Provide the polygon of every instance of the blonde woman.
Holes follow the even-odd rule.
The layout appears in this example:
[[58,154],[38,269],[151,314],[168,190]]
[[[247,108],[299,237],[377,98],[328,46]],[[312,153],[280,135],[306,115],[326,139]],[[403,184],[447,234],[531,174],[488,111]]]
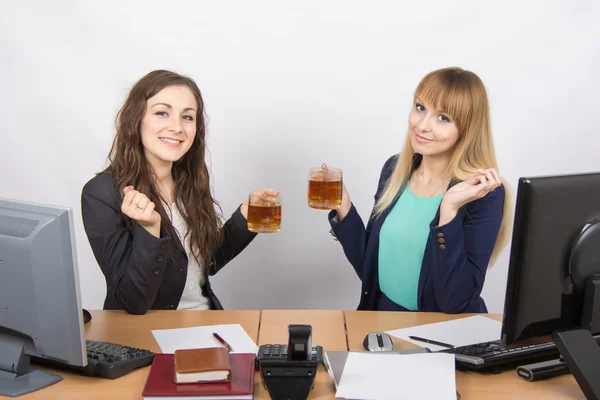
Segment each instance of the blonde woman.
[[485,87],[478,75],[460,68],[446,68],[431,72],[422,79],[414,94],[414,102],[409,115],[407,135],[401,152],[387,160],[382,170],[375,198],[375,205],[366,227],[344,188],[342,206],[328,215],[333,232],[342,245],[346,255],[362,282],[359,310],[420,311],[455,313],[477,313],[488,312],[481,294],[487,270],[507,242],[511,223],[509,213],[509,192],[498,174],[490,124],[489,105]]

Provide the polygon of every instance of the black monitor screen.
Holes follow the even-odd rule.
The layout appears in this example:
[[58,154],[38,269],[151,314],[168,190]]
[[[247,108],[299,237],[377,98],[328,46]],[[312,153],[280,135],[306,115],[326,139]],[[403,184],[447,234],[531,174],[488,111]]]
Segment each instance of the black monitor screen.
[[[581,324],[582,302],[584,296],[569,289],[569,261],[573,244],[590,221],[600,218],[600,173],[586,174],[521,178],[518,183],[515,215],[502,330],[502,341],[508,345],[536,337],[550,335],[553,331],[571,329]],[[598,248],[598,259],[600,262],[600,248]]]

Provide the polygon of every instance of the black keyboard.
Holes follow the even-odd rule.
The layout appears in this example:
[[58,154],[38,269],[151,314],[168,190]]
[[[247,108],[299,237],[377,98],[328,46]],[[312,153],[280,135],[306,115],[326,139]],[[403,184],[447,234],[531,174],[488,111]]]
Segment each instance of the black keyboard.
[[116,379],[136,369],[152,364],[155,354],[148,350],[112,343],[90,340],[86,340],[86,348],[88,360],[88,365],[85,367],[80,367],[63,364],[55,361],[33,357],[36,362],[58,368],[72,370],[85,375],[111,379]]
[[86,347],[88,359],[88,365],[84,373],[90,376],[96,376],[110,379],[114,379],[124,375],[135,369],[152,364],[154,357],[154,353],[148,350],[116,344],[98,341],[86,340]]
[[540,361],[559,357],[559,353],[553,341],[527,346],[506,346],[500,341],[492,341],[471,345],[447,349],[438,352],[442,352],[455,354],[455,363],[458,368],[473,370],[490,370],[494,372],[499,372],[504,369],[512,368],[521,364],[528,364],[534,361]]

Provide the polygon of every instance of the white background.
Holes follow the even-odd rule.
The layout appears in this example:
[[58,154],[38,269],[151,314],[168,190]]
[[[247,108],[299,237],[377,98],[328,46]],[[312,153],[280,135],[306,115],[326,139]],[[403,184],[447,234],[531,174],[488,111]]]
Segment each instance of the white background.
[[[104,168],[114,131],[114,116],[132,84],[151,69],[166,68],[193,77],[201,88],[208,116],[210,161],[215,193],[227,218],[253,189],[273,186],[283,195],[283,225],[280,233],[259,235],[251,245],[211,281],[226,309],[296,308],[301,309],[354,309],[358,303],[361,284],[339,245],[330,237],[326,213],[308,208],[306,202],[307,170],[323,162],[343,168],[347,188],[363,219],[368,219],[381,166],[389,156],[400,151],[413,92],[420,79],[431,70],[456,65],[476,72],[486,84],[490,96],[494,137],[501,172],[515,187],[518,177],[600,170],[600,117],[598,95],[600,91],[600,7],[598,1],[431,1],[403,2],[297,1],[102,1],[2,2],[0,17],[0,197],[68,206],[74,209],[83,306],[100,310],[105,296],[105,281],[89,247],[81,222],[80,195],[83,184]],[[483,295],[491,312],[503,311],[509,250],[507,246],[496,266],[488,272]]]

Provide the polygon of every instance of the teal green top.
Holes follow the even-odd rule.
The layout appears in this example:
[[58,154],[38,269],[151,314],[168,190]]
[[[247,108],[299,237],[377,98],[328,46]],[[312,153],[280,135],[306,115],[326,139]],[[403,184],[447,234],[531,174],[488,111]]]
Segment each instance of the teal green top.
[[380,289],[386,296],[397,304],[409,310],[418,311],[417,295],[419,278],[424,252],[430,230],[429,226],[438,211],[443,195],[427,198],[415,196],[407,185],[400,197],[386,218],[380,231],[378,261],[378,272]]

